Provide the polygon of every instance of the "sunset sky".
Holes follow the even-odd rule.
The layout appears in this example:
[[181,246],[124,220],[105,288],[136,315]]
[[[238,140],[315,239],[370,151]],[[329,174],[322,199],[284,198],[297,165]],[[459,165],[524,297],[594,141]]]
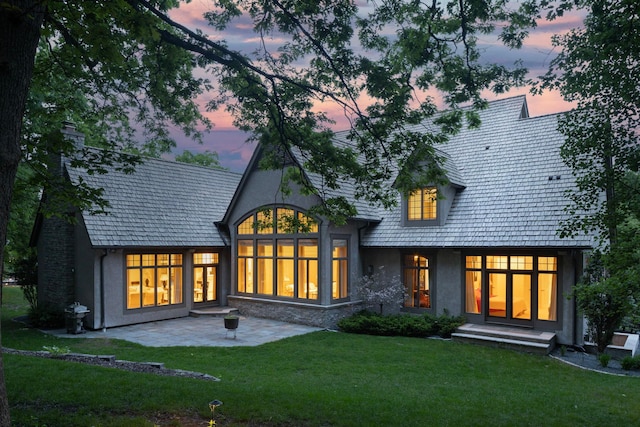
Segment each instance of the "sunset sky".
[[[583,14],[569,13],[560,20],[551,22],[541,21],[520,50],[509,50],[497,41],[488,37],[480,39],[485,61],[510,65],[520,58],[523,62],[525,67],[529,69],[529,77],[536,77],[545,73],[550,62],[557,53],[551,45],[551,37],[582,25]],[[185,149],[194,152],[214,151],[218,153],[222,165],[233,171],[242,172],[250,158],[254,148],[253,144],[246,143],[247,135],[233,127],[231,117],[223,110],[204,113],[216,125],[211,132],[205,135],[203,144],[198,144],[177,132],[173,135],[179,143],[175,153],[180,153]],[[225,40],[231,49],[249,53],[255,49],[257,38],[251,31],[250,23],[240,21],[221,34],[215,34],[212,28],[207,26],[202,14],[211,7],[211,2],[206,0],[195,0],[187,4],[182,3],[180,8],[170,14],[173,19],[192,29],[200,29],[214,38],[218,37]],[[488,99],[497,99],[526,93],[530,116],[537,116],[569,110],[571,105],[563,101],[558,93],[550,92],[536,97],[529,93],[530,87],[515,89],[499,96],[487,94]],[[337,111],[332,117],[337,121],[335,130],[346,129],[347,123]],[[199,100],[202,105],[214,94],[207,94]],[[367,4],[365,0],[360,0],[363,5]]]

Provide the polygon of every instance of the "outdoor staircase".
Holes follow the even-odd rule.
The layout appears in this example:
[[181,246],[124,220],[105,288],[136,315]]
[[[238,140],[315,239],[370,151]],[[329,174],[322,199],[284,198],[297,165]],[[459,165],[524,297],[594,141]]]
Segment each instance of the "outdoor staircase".
[[467,323],[458,328],[451,336],[454,341],[504,348],[525,352],[545,355],[550,353],[554,348],[556,344],[556,334],[552,332],[546,332],[529,329],[498,325],[478,324],[473,324]]
[[195,317],[209,316],[212,317],[222,317],[233,314],[238,315],[238,309],[236,308],[225,306],[223,307],[219,306],[214,307],[209,307],[198,309],[191,309],[188,316]]

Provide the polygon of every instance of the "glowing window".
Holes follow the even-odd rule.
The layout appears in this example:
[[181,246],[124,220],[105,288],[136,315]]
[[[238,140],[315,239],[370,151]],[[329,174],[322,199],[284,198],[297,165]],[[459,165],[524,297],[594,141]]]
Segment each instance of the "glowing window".
[[126,299],[127,309],[137,309],[145,307],[163,306],[179,304],[183,303],[182,268],[182,254],[127,254],[126,259]]
[[239,293],[255,294],[267,296],[275,296],[311,300],[319,299],[318,284],[318,238],[314,235],[318,229],[317,221],[305,214],[292,208],[279,207],[274,209],[261,209],[250,216],[238,225],[237,230],[240,237],[237,241],[237,288]]
[[437,190],[434,186],[428,188],[420,189],[413,192],[409,195],[407,203],[407,219],[412,221],[423,220],[435,220],[437,217]]
[[348,297],[348,239],[332,239],[332,299],[339,299]]
[[404,255],[403,276],[404,284],[406,289],[407,295],[404,306],[411,308],[418,308],[427,309],[432,308],[431,301],[432,295],[431,295],[429,271],[429,259],[423,256],[417,255]]

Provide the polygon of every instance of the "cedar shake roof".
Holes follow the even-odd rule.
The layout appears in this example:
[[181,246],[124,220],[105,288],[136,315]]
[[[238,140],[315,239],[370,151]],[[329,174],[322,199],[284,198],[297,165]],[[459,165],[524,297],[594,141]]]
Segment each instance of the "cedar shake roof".
[[241,177],[236,173],[166,160],[146,158],[142,164],[136,166],[134,174],[127,174],[109,167],[106,174],[88,174],[82,169],[66,167],[73,182],[83,179],[92,187],[104,189],[103,197],[109,201],[108,214],[91,215],[86,213],[82,215],[92,246],[97,247],[213,247],[226,245],[214,223],[222,219]]
[[[560,158],[560,149],[565,139],[557,129],[558,114],[532,118],[528,116],[525,96],[519,96],[489,103],[489,107],[479,113],[482,121],[479,129],[464,129],[436,148],[448,155],[444,165],[451,182],[464,183],[464,188],[458,189],[444,224],[439,226],[403,226],[399,197],[397,207],[392,210],[379,210],[381,221],[366,230],[362,235],[361,245],[371,247],[450,247],[454,248],[507,247],[537,248],[550,247],[591,247],[593,242],[590,238],[582,236],[571,239],[561,239],[557,234],[560,221],[568,217],[563,208],[569,203],[564,193],[576,185],[571,170]],[[445,166],[450,161],[455,169]]]

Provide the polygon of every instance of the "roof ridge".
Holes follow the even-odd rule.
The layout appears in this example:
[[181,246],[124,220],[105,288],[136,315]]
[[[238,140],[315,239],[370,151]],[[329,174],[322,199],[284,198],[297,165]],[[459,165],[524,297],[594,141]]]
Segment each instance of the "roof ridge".
[[101,151],[110,152],[115,154],[128,155],[143,159],[143,164],[150,162],[148,161],[156,162],[160,162],[188,168],[199,169],[210,171],[221,172],[236,175],[242,175],[242,173],[223,168],[216,168],[200,165],[195,163],[181,162],[174,159],[168,159],[160,157],[153,157],[148,155],[131,153],[120,150],[89,146],[85,146],[84,148],[96,151]]

